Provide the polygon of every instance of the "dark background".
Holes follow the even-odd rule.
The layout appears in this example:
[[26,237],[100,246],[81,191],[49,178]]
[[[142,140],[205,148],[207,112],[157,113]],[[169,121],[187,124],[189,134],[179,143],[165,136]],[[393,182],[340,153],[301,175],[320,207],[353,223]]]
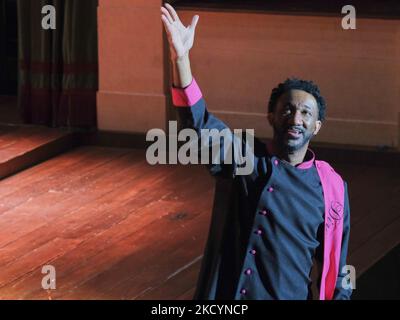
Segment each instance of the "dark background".
[[16,0],[0,0],[0,17],[1,15],[0,24],[0,95],[17,95],[17,52],[18,48],[17,39],[17,13]]
[[200,0],[173,0],[165,2],[173,3],[178,7],[187,7],[225,9],[255,10],[268,11],[276,13],[301,13],[321,15],[341,15],[341,8],[345,5],[353,5],[356,9],[356,14],[363,17],[382,18],[400,18],[400,1],[396,0],[354,0],[350,1],[336,0],[322,1],[324,0]]

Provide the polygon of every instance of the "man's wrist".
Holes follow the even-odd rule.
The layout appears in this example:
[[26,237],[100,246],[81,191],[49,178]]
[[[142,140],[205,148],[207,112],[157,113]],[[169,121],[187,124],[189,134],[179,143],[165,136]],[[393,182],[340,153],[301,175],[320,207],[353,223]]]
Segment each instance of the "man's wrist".
[[189,53],[187,53],[182,56],[178,56],[171,58],[171,60],[172,64],[177,65],[187,65],[189,62]]
[[190,64],[189,54],[188,53],[183,56],[171,60],[173,69],[173,80],[174,86],[184,88],[188,86],[189,86],[192,81],[192,76]]

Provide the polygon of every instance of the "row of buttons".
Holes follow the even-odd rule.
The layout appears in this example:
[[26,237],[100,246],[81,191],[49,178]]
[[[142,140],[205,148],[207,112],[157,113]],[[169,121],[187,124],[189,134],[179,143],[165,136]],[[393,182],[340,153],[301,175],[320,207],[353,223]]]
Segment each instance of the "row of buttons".
[[[251,268],[247,268],[244,273],[247,275],[251,275],[253,272]],[[264,216],[265,216],[269,213],[268,212],[265,208],[258,213]],[[255,234],[260,235],[264,234],[263,233],[263,230],[260,228],[255,231]],[[240,292],[242,295],[246,295],[247,294],[247,290],[244,288],[242,288]],[[251,249],[249,252],[250,254],[255,255],[256,255],[257,251],[255,249]]]
[[[265,216],[269,215],[268,214],[268,212],[265,208],[258,212],[262,215]],[[253,273],[252,269],[251,268],[247,268],[244,273],[249,276]],[[246,295],[248,292],[246,288],[242,288],[240,291],[241,295]],[[255,234],[260,235],[264,234],[263,233],[263,230],[260,228],[255,231]],[[266,190],[270,193],[274,192],[274,188],[271,186]],[[255,255],[256,255],[257,251],[254,249],[253,249],[249,251],[250,254]],[[274,162],[274,163],[276,167],[279,163],[279,161],[275,159]]]
[[[249,269],[246,269],[244,273],[249,276],[253,273],[253,272],[251,268],[247,268]],[[242,288],[240,292],[242,295],[246,295],[247,294],[247,290],[244,288]],[[255,255],[255,251],[256,250],[251,250],[251,252],[254,252],[254,253],[251,254]]]
[[[271,186],[266,190],[271,193],[274,191],[274,188]],[[280,163],[279,162],[276,158],[274,161],[275,166],[276,166]]]

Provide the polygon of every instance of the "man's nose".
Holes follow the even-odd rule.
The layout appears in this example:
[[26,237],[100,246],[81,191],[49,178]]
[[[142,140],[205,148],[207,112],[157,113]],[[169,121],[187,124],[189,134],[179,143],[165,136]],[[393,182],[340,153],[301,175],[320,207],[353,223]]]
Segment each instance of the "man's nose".
[[290,117],[289,121],[291,125],[301,126],[303,124],[303,120],[301,114],[302,113],[298,110],[292,114],[292,117]]

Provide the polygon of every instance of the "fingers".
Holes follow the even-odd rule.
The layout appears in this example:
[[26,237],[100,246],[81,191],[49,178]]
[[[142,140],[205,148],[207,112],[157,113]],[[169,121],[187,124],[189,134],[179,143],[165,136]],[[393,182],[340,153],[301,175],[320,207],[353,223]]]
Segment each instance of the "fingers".
[[162,15],[161,18],[163,22],[163,24],[168,34],[171,34],[172,32],[171,28],[171,24],[168,19],[165,15]]
[[192,30],[196,30],[195,29],[199,20],[199,16],[197,15],[195,15],[192,19],[191,25],[188,27]]
[[167,18],[168,22],[172,24],[174,21],[169,11],[163,7],[161,7],[161,11],[166,18]]
[[169,11],[174,20],[180,21],[178,20],[180,20],[178,15],[175,10],[169,3],[165,3],[165,6]]
[[165,15],[162,15],[161,20],[162,18],[163,24],[167,33],[167,34],[169,38],[172,32],[171,27],[171,25],[168,19]]

